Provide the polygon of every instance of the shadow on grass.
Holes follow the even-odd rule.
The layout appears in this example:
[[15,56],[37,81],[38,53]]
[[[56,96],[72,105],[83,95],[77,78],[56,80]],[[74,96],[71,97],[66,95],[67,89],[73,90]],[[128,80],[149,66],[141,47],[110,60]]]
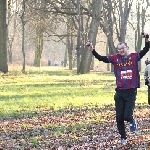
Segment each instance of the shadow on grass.
[[36,75],[37,74],[38,75],[42,74],[42,76],[44,72],[44,74],[48,74],[50,76],[56,76],[54,75],[59,76],[65,76],[74,75],[77,73],[75,71],[69,70],[71,71],[68,70],[64,71],[66,70],[60,71],[62,70],[48,70],[50,71],[45,70],[43,71],[38,71],[40,72],[36,71],[31,71],[24,73],[28,75],[33,75],[31,74]]
[[[74,82],[76,83],[72,82],[66,81],[65,82],[61,82],[57,83],[57,82],[46,84],[26,84],[22,86],[23,85],[10,85],[9,83],[9,88],[7,85],[1,86],[1,91],[8,91],[8,94],[11,89],[11,93],[8,95],[3,95],[3,92],[0,96],[0,101],[7,101],[13,99],[20,100],[27,98],[25,97],[29,97],[32,99],[40,98],[44,97],[67,96],[71,96],[70,94],[73,92],[79,96],[84,96],[86,92],[87,96],[89,92],[87,94],[88,89],[87,88],[85,88],[89,86],[85,83],[78,82],[80,83]],[[94,88],[97,89],[100,91],[106,89],[111,86],[105,85],[101,86],[103,87],[98,87]],[[34,91],[31,93],[30,94],[30,89],[34,89]],[[99,85],[99,83],[95,83],[94,81],[94,85],[97,84]],[[57,91],[56,89],[57,87]],[[74,90],[76,91],[73,91]]]

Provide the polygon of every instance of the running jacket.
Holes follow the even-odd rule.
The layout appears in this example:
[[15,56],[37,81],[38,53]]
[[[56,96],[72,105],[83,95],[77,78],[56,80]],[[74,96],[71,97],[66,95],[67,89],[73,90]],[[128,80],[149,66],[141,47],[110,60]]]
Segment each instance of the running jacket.
[[149,42],[145,42],[145,48],[144,46],[143,50],[133,53],[129,54],[126,58],[123,58],[120,54],[116,54],[108,56],[102,56],[98,54],[95,50],[95,48],[92,52],[95,57],[96,58],[100,61],[102,61],[106,63],[112,63],[114,66],[114,72],[116,79],[116,88],[125,90],[123,89],[139,88],[140,86],[140,77],[138,67],[138,61],[148,52],[149,48]]

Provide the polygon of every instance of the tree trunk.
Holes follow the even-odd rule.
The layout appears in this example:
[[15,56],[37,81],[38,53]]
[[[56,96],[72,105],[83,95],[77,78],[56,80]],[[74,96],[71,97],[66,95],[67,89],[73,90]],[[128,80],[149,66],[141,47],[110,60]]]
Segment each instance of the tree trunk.
[[25,7],[25,0],[23,0],[23,2],[22,6],[23,12],[21,16],[22,30],[22,47],[23,61],[22,72],[25,73],[25,56],[24,43],[25,35],[24,37],[25,33],[25,30],[24,32],[25,28],[25,23],[24,19]]
[[[143,8],[143,7],[142,5],[142,10],[140,13],[141,5],[138,3],[136,8],[137,12],[137,23],[138,21],[137,26],[137,30],[135,32],[135,50],[137,51],[141,50],[142,42],[141,32],[144,28],[145,24],[146,10],[148,9]],[[139,61],[139,71],[141,71],[141,61]],[[142,12],[142,16],[141,14]]]
[[6,17],[6,0],[0,0],[0,13],[1,11],[0,16],[0,71],[4,73],[7,73],[8,71],[7,56],[7,47],[6,49],[7,45],[6,47],[7,41],[7,32]]
[[90,70],[94,70],[94,57],[92,55],[91,67],[90,65]]
[[64,67],[68,66],[67,65],[67,56],[68,52],[67,51],[67,46],[66,48],[64,58]]
[[[16,22],[16,14],[15,12],[15,17],[13,27],[13,33],[12,37],[9,38],[8,43],[8,51],[7,49],[8,55],[8,61],[11,65],[12,63],[12,48],[15,37],[16,33],[17,29],[16,31],[16,25],[17,27]],[[11,29],[10,28],[10,30],[11,30]],[[9,31],[8,30],[8,32],[9,32]],[[10,40],[10,38],[11,38],[11,39]]]
[[72,36],[67,36],[67,44],[68,54],[69,66],[69,70],[72,70],[72,59],[73,61],[72,57],[73,59],[72,55],[73,47],[73,43]]
[[39,34],[41,35],[37,35],[37,39],[36,44],[37,44],[35,53],[34,66],[36,67],[40,67],[41,65],[41,57],[43,49],[43,34]]
[[69,70],[72,70],[73,56],[72,57],[73,46],[73,42],[72,29],[71,30],[72,26],[72,23],[70,18],[68,16],[67,21],[67,46],[66,44],[68,52],[68,56],[69,64],[68,63],[69,67]]
[[[106,46],[106,56],[110,55],[109,54],[109,52],[108,41],[107,39]],[[111,64],[107,63],[107,71],[110,71],[110,65]]]
[[[99,1],[101,0],[95,0],[95,2],[93,6],[93,7],[92,11],[93,9],[92,19],[90,27],[90,32],[89,30],[88,37],[89,39],[93,44],[95,47],[97,34],[98,33],[98,29],[100,22],[100,15],[103,2],[103,0]],[[77,72],[78,74],[82,74],[90,72],[90,68],[92,59],[92,55],[91,51],[89,51],[87,47],[83,50],[81,58],[81,60],[79,68]]]
[[24,33],[24,25],[25,27],[23,18],[21,19],[22,23],[22,49],[23,61],[22,72],[25,73],[25,56],[24,43],[24,38],[25,40]]
[[77,38],[77,45],[76,49],[77,55],[77,71],[79,66],[80,60],[81,51],[80,53],[81,47],[81,17],[80,10],[81,12],[80,7],[80,0],[77,0],[78,10],[78,18],[77,19],[78,23],[78,27]]
[[72,70],[73,66],[73,59],[72,55],[73,47],[73,42],[71,38],[70,41],[71,39],[70,45],[70,49],[69,47],[70,51],[68,51],[69,63],[69,70]]

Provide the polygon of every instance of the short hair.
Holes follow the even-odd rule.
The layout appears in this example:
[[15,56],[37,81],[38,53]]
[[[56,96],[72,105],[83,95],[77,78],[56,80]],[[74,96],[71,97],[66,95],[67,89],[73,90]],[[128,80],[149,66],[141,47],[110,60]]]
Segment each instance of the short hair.
[[119,42],[117,46],[118,48],[118,45],[124,44],[126,44],[124,45],[128,47],[127,43],[123,42]]
[[129,48],[127,44],[128,43],[123,42],[119,42],[117,45],[116,49],[118,50],[118,46],[122,44],[123,44],[127,47]]

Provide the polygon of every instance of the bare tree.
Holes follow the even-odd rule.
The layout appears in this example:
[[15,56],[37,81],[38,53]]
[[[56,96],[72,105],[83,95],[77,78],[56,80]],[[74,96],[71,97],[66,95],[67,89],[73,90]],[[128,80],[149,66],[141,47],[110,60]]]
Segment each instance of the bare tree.
[[[106,35],[108,43],[109,53],[110,54],[115,54],[116,52],[116,47],[115,45],[116,41],[122,41],[124,42],[126,37],[127,25],[129,16],[129,12],[130,12],[132,6],[133,0],[127,0],[129,1],[123,0],[125,1],[115,0],[108,0],[103,2],[103,7],[100,20],[100,26],[103,31]],[[113,71],[113,65],[111,68],[111,71]]]
[[8,72],[7,57],[7,45],[6,47],[7,39],[7,32],[6,17],[6,1],[2,0],[0,0],[0,11],[1,9],[0,14],[0,71],[4,73],[7,73]]
[[21,18],[22,28],[22,49],[23,59],[23,63],[22,72],[25,73],[25,56],[24,43],[25,39],[24,41],[25,37],[25,19],[24,21],[25,14],[25,10],[26,0],[23,0],[22,4],[23,2],[22,7],[22,13],[20,17]]
[[[64,38],[68,37],[68,35],[72,36],[74,42],[75,37],[77,41],[75,45],[76,45],[76,55],[74,58],[76,59],[77,63],[77,71],[78,69],[80,64],[82,52],[84,49],[85,42],[85,38],[87,39],[85,32],[88,32],[89,29],[86,27],[89,27],[89,18],[91,17],[87,15],[90,13],[86,11],[88,10],[86,7],[91,4],[89,3],[92,1],[88,1],[88,3],[84,0],[76,0],[78,1],[70,0],[72,1],[67,0],[63,1],[59,0],[52,1],[46,0],[48,1],[45,1],[49,3],[49,7],[51,8],[50,12],[58,16],[60,15],[65,17],[63,18],[70,18],[70,20],[69,22],[73,24],[68,26],[68,20],[66,23],[67,27],[72,26],[71,28],[72,28],[76,29],[76,33],[74,32],[75,30],[72,30],[73,34],[68,34],[67,31],[69,31],[70,30],[66,30],[66,34],[67,35],[61,36],[61,41],[63,37]],[[73,59],[70,59],[70,55],[67,56],[69,56],[69,60],[74,61]],[[69,64],[71,64],[73,63],[69,61]],[[86,17],[84,16],[85,14],[86,16]],[[68,43],[65,44],[68,45]],[[70,49],[71,51],[73,50],[71,49]],[[70,52],[69,50],[68,52]]]
[[[149,4],[148,0],[146,0],[145,4],[144,1],[145,0],[141,1],[137,1],[136,6],[135,4],[136,10],[137,11],[132,13],[133,17],[136,21],[134,24],[133,22],[129,24],[133,27],[133,28],[135,31],[135,50],[137,50],[137,51],[141,49],[142,44],[142,40],[141,33],[144,28],[145,24],[149,17],[147,17],[146,12],[149,5]],[[139,70],[141,70],[141,60],[139,63]],[[133,15],[135,14],[136,16]]]
[[[95,0],[92,4],[92,19],[89,32],[88,33],[88,37],[89,39],[93,44],[95,47],[97,34],[98,32],[98,28],[100,24],[100,18],[101,10],[103,2],[102,0],[101,1],[99,0]],[[87,73],[90,72],[90,67],[92,59],[92,55],[90,51],[89,52],[87,46],[83,51],[80,64],[79,68],[77,72],[79,74]]]
[[102,15],[100,23],[100,26],[103,31],[106,35],[108,39],[108,44],[110,52],[110,54],[112,54],[116,53],[116,49],[114,43],[115,45],[115,41],[125,41],[126,35],[127,25],[130,9],[131,11],[131,8],[133,0],[123,1],[118,0],[112,1],[114,0],[107,0],[109,1],[105,1],[103,5]]
[[12,48],[16,33],[17,29],[16,21],[17,19],[17,14],[13,6],[15,6],[17,9],[17,5],[16,1],[10,0],[8,2],[7,17],[7,25],[8,29],[7,40],[7,47],[8,57],[8,61],[11,65],[12,63]]
[[46,19],[46,15],[45,11],[46,9],[46,5],[44,1],[40,0],[36,0],[36,2],[33,1],[32,4],[30,1],[30,9],[33,15],[32,16],[32,21],[35,29],[36,37],[35,41],[36,45],[35,55],[34,62],[34,66],[39,67],[41,66],[41,57],[43,50],[43,43],[44,43],[43,39],[43,35],[45,31],[46,27],[45,24],[46,20],[44,19]]
[[[49,40],[53,40],[56,42],[61,42],[65,44],[69,55],[64,55],[69,57],[69,69],[72,69],[72,63],[73,59],[72,58],[76,49],[77,71],[78,74],[87,73],[90,71],[92,63],[92,56],[90,52],[85,46],[85,42],[88,38],[95,46],[96,42],[96,39],[98,31],[101,28],[104,33],[105,33],[107,38],[109,51],[108,54],[112,54],[116,53],[116,47],[115,49],[116,42],[121,41],[125,41],[127,37],[127,28],[130,23],[129,20],[129,16],[132,6],[133,0],[123,1],[117,0],[109,0],[105,1],[101,0],[75,0],[77,1],[71,0],[43,0],[45,1],[39,0],[31,0],[27,2],[26,9],[29,9],[25,13],[24,23],[29,22],[28,25],[32,25],[30,27],[34,32],[32,39],[36,40],[35,41],[35,55],[34,62],[35,66],[40,66],[43,49],[44,41],[45,36],[49,37]],[[58,28],[60,28],[59,23],[61,23],[66,24],[66,27],[62,34],[60,34]],[[26,35],[29,29],[28,28],[25,33]],[[60,54],[56,50],[55,53]],[[25,0],[21,0],[22,2]],[[138,44],[141,42],[137,42]]]
[[[135,23],[133,22],[130,23],[135,31],[135,50],[140,50],[142,45],[142,42],[141,33],[144,28],[145,24],[149,18],[146,14],[146,12],[148,8],[149,4],[148,0],[146,0],[145,4],[144,1],[144,0],[142,1],[137,1],[136,6],[136,12],[133,12],[132,14],[134,18],[136,21]],[[136,16],[133,15],[135,14]],[[143,4],[144,2],[144,6]]]

